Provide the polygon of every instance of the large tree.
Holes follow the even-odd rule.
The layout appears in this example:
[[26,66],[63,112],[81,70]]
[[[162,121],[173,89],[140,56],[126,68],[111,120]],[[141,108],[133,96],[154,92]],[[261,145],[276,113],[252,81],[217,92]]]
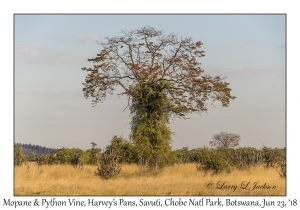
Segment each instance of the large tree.
[[[220,101],[223,106],[228,106],[231,99],[235,98],[230,92],[229,84],[220,76],[213,77],[204,73],[200,66],[199,59],[204,56],[204,51],[201,50],[202,42],[198,41],[194,42],[192,38],[178,38],[177,34],[171,33],[165,36],[164,32],[147,26],[140,29],[129,31],[123,31],[123,36],[110,38],[106,36],[106,41],[99,43],[103,49],[95,57],[87,60],[96,63],[92,68],[83,68],[81,69],[89,72],[85,80],[83,91],[86,98],[90,97],[94,98],[92,101],[93,106],[105,100],[108,94],[112,94],[116,87],[120,86],[123,91],[117,95],[126,95],[128,100],[128,105],[132,114],[131,135],[133,140],[141,149],[140,153],[143,154],[149,153],[154,154],[160,150],[165,152],[170,149],[171,132],[168,126],[170,116],[183,118],[190,113],[201,113],[207,111],[207,102],[210,98],[213,104],[214,101]],[[156,159],[159,159],[156,154]]]

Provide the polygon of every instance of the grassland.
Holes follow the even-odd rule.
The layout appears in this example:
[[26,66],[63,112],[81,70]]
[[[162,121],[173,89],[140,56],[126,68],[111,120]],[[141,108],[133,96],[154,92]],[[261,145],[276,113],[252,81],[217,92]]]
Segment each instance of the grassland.
[[279,168],[265,168],[262,166],[253,167],[246,170],[235,170],[229,174],[223,173],[215,175],[201,171],[197,171],[194,164],[185,164],[167,167],[158,172],[146,173],[141,173],[136,165],[124,165],[121,172],[116,178],[109,180],[104,180],[95,175],[96,166],[86,166],[81,170],[68,165],[57,165],[43,166],[40,170],[33,164],[28,172],[25,166],[15,167],[14,195],[72,195],[76,196],[81,195],[168,195],[232,195],[286,195],[286,180],[280,177],[278,173]]

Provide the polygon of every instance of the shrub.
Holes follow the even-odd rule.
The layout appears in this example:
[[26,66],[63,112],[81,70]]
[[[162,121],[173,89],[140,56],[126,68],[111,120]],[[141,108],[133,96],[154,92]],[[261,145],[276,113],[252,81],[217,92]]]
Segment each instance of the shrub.
[[120,158],[113,150],[111,150],[103,153],[101,158],[98,164],[97,172],[94,173],[104,179],[109,179],[114,177],[120,173],[122,165],[122,161],[121,163]]
[[75,155],[77,152],[82,160],[86,161],[87,158],[84,151],[82,149],[78,148],[63,148],[57,153],[53,161],[56,162],[58,162],[62,164],[71,164],[71,166],[74,162],[74,159],[76,155]]
[[181,149],[177,150],[173,152],[175,154],[176,158],[178,164],[185,164],[191,162],[192,158],[191,152],[190,152],[188,147],[184,147]]
[[264,146],[262,149],[263,153],[263,156],[266,168],[267,167],[272,167],[277,166],[283,161],[285,161],[285,151],[281,149],[276,148],[274,149],[267,147]]
[[230,158],[230,150],[223,148],[219,149],[215,149],[209,148],[203,147],[205,148],[198,149],[196,152],[196,162],[195,160],[196,167],[198,171],[201,170],[207,171],[211,170],[216,174],[225,171],[228,173],[232,171],[233,167],[233,164]]
[[136,157],[134,145],[128,140],[122,137],[122,136],[119,137],[117,136],[115,134],[110,142],[110,146],[109,144],[106,148],[106,151],[110,151],[113,150],[120,159],[121,162],[124,163],[130,163],[137,162],[137,157]]
[[263,163],[263,158],[262,151],[259,150],[255,148],[249,147],[243,147],[245,148],[231,149],[231,151],[230,156],[233,163],[237,169],[243,169],[247,168],[252,165],[253,166]]

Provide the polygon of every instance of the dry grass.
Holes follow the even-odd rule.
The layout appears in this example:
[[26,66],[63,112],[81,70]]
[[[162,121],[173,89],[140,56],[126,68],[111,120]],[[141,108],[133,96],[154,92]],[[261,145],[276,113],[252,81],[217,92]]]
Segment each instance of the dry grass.
[[[145,173],[140,173],[136,165],[124,165],[121,172],[115,179],[109,180],[104,180],[95,175],[96,166],[85,166],[84,170],[75,169],[71,166],[45,166],[39,171],[37,167],[31,166],[31,170],[27,172],[25,166],[15,167],[15,195],[191,195],[189,196],[198,195],[286,195],[286,180],[281,178],[278,173],[279,169],[275,168],[254,167],[243,171],[236,170],[228,174],[224,173],[217,175],[213,175],[210,173],[198,172],[194,164],[187,164],[185,165],[178,165],[171,167],[167,167],[159,172]],[[252,189],[256,181],[260,186],[264,184],[277,187],[274,189]],[[247,189],[241,189],[241,182],[248,183]],[[220,189],[223,183],[223,187],[231,185],[230,189]],[[235,191],[231,186],[237,186]]]

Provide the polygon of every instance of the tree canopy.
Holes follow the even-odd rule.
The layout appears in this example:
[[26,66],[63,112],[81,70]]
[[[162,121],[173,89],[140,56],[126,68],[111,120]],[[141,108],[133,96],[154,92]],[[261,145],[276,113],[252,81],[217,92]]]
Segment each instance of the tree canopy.
[[99,42],[103,49],[95,57],[87,60],[96,63],[93,68],[83,68],[81,69],[89,72],[85,80],[83,91],[86,98],[93,97],[93,105],[104,101],[109,93],[111,95],[117,86],[122,87],[123,91],[117,95],[125,95],[128,97],[129,107],[133,98],[140,97],[136,89],[137,84],[149,83],[154,87],[159,84],[167,84],[156,89],[163,92],[168,102],[167,109],[169,113],[179,117],[184,117],[186,114],[196,112],[200,113],[207,111],[206,102],[209,98],[213,101],[220,101],[223,106],[228,106],[231,99],[236,98],[230,94],[231,90],[228,85],[221,76],[215,76],[205,75],[200,66],[198,59],[205,56],[204,51],[200,49],[203,44],[201,41],[194,42],[192,38],[178,38],[177,34],[171,33],[165,36],[163,31],[157,30],[148,26],[140,29],[129,31],[123,31],[124,36],[110,38],[106,36],[106,42]]
[[221,148],[221,147],[228,148],[233,148],[239,145],[239,143],[241,140],[241,139],[240,135],[234,133],[220,132],[219,134],[215,134],[213,137],[213,140],[209,142],[212,147]]

